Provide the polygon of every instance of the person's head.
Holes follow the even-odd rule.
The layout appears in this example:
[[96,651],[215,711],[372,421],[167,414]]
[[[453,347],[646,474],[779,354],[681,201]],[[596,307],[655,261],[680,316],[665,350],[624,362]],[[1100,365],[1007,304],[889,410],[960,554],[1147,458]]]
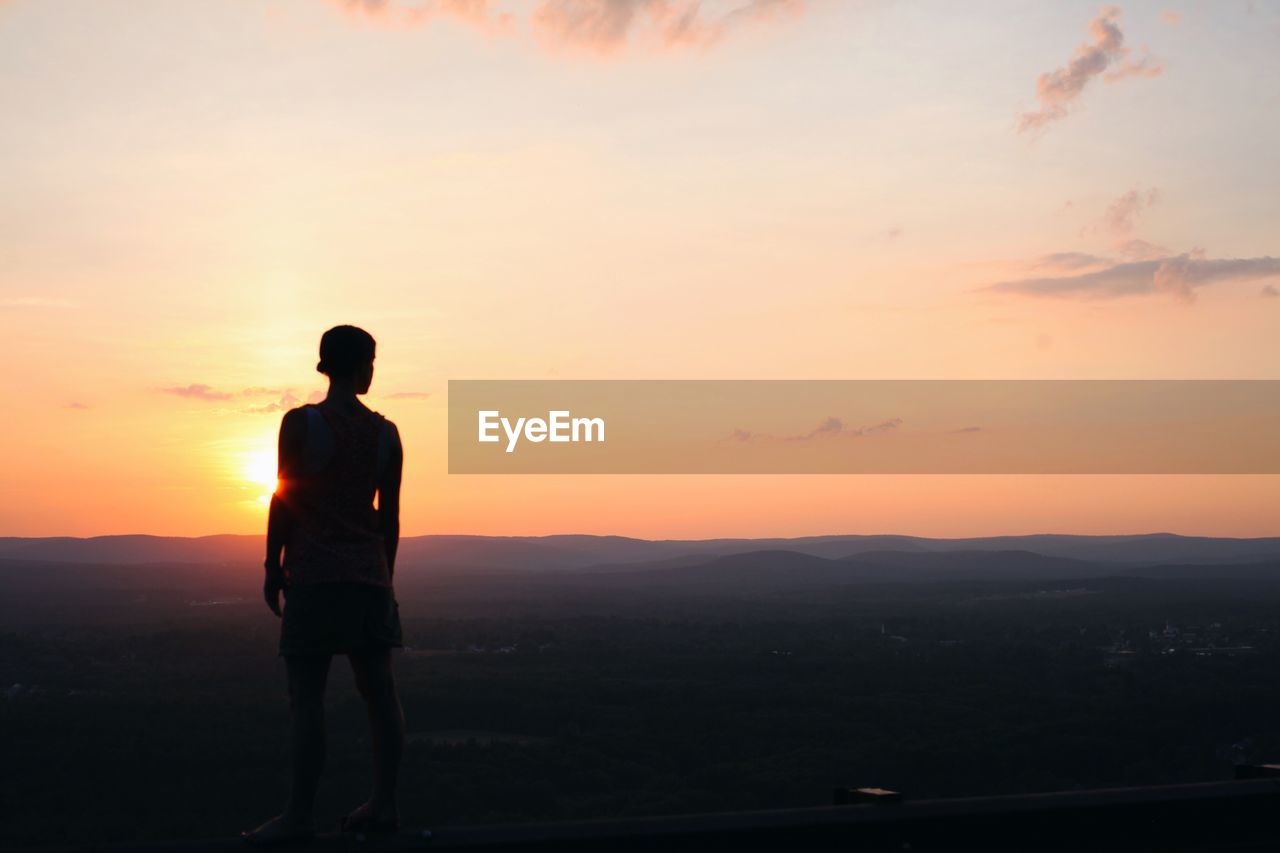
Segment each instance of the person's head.
[[364,330],[350,325],[339,325],[328,330],[322,336],[319,349],[320,359],[316,369],[332,381],[353,383],[357,394],[367,393],[372,380],[376,345],[374,338]]

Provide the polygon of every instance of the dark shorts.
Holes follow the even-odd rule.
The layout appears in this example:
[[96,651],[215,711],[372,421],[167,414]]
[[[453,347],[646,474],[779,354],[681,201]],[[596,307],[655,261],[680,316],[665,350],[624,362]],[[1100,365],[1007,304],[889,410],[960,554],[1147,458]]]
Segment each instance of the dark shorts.
[[286,589],[279,647],[280,655],[323,654],[344,654],[386,647],[402,647],[402,633],[397,603],[392,588],[359,583],[333,582],[296,585]]

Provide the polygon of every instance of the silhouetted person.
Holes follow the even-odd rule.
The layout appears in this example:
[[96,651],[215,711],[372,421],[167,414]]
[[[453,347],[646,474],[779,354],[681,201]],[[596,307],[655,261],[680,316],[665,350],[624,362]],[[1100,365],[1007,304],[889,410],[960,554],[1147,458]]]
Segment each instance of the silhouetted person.
[[269,507],[264,593],[268,607],[282,619],[279,649],[286,662],[292,718],[292,788],[286,811],[243,836],[255,844],[290,841],[314,835],[313,803],[325,756],[324,692],[332,655],[347,654],[359,691],[367,705],[373,749],[374,783],[371,798],[342,819],[342,831],[391,831],[398,827],[396,783],[404,739],[404,720],[391,668],[391,649],[401,645],[401,627],[392,582],[398,539],[402,449],[395,425],[357,400],[371,385],[376,342],[367,332],[352,326],[337,326],[321,336],[319,371],[329,377],[329,392],[323,402],[296,407],[283,416],[279,436],[279,485]]

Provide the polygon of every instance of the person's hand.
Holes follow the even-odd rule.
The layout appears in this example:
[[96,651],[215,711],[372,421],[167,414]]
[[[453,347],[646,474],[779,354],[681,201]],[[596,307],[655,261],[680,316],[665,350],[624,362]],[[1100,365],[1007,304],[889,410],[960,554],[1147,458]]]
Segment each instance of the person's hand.
[[265,601],[270,610],[278,617],[283,616],[280,604],[280,594],[286,586],[283,570],[280,566],[267,563],[263,591]]

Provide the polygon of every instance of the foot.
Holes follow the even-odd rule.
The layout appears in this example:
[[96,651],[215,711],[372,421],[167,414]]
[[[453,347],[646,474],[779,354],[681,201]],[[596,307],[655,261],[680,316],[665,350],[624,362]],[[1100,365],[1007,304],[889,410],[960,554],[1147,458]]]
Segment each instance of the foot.
[[247,843],[261,846],[310,840],[315,834],[314,823],[308,819],[298,819],[283,814],[269,820],[253,830],[241,833],[241,838]]
[[394,804],[384,805],[370,801],[359,806],[342,819],[339,828],[341,832],[366,834],[397,831],[399,827],[398,810]]

